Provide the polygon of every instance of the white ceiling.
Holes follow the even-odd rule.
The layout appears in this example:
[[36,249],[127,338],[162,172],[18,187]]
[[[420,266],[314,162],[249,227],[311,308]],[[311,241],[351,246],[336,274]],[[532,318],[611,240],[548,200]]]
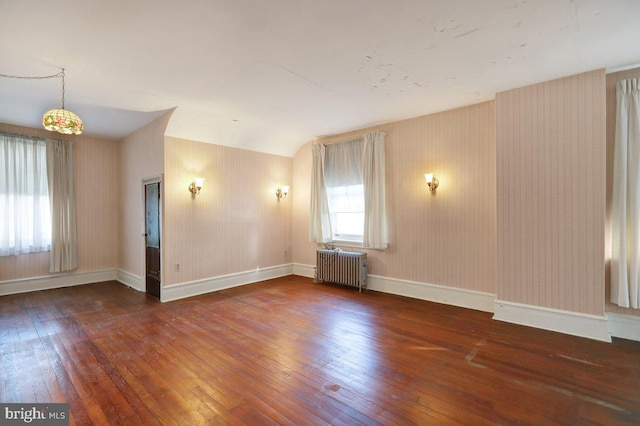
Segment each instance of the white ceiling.
[[[59,67],[66,67],[66,108],[83,117],[87,135],[119,139],[177,106],[168,126],[167,135],[292,157],[301,145],[318,137],[425,114],[491,99],[500,91],[594,69],[622,67],[640,63],[640,0],[181,0],[59,0],[51,3],[40,0],[0,0],[0,73],[26,76],[56,74]],[[60,105],[60,80],[17,80],[0,78],[0,122],[39,127],[43,111]]]

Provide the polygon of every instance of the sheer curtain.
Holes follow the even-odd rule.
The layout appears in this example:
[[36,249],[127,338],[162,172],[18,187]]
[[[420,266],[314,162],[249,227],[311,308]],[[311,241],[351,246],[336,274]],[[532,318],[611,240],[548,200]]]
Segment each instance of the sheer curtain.
[[46,161],[46,146],[44,140],[16,135],[0,134],[0,256],[16,255],[50,250],[51,240],[51,219],[47,184]]
[[617,98],[616,127],[614,161],[614,175],[612,201],[612,248],[611,271],[611,301],[622,307],[631,307],[636,309],[640,307],[639,283],[640,231],[640,78],[619,81],[616,88]]
[[386,134],[383,132],[375,132],[364,136],[363,159],[363,173],[365,208],[363,240],[363,246],[369,248],[382,249],[386,248],[388,243],[387,234],[386,206],[385,170],[385,138]]
[[52,241],[50,259],[50,272],[62,272],[78,268],[76,226],[76,217],[74,183],[73,146],[71,142],[65,141],[47,140],[47,169],[52,221]]
[[311,185],[310,210],[310,220],[309,235],[310,241],[321,243],[329,242],[332,240],[330,216],[326,192],[324,177],[325,147],[320,144],[312,144],[312,162]]

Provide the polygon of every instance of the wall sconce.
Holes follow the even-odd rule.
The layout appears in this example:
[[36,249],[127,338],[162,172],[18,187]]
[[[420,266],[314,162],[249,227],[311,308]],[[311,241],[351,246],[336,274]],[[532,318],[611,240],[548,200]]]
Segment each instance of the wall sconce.
[[204,178],[196,178],[194,182],[192,182],[189,186],[189,190],[194,196],[199,194],[202,187],[203,186]]
[[439,181],[437,180],[432,172],[428,173],[424,175],[429,191],[434,191],[439,185]]
[[279,187],[276,191],[276,196],[278,200],[286,198],[290,188],[290,186],[282,186],[281,188]]

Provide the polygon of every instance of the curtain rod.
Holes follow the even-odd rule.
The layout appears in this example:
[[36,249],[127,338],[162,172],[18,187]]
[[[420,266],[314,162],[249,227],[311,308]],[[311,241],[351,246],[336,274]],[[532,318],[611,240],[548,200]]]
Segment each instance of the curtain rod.
[[363,136],[359,136],[347,139],[338,140],[334,141],[327,142],[325,143],[315,142],[312,144],[317,144],[328,145],[342,143],[351,142],[361,140],[365,139],[364,138],[364,134]]
[[17,137],[25,139],[38,140],[45,141],[45,138],[41,137],[24,135],[15,133],[0,131],[0,135],[5,136],[13,137]]
[[17,137],[19,138],[33,140],[47,142],[47,141],[66,142],[74,145],[76,144],[72,141],[68,141],[49,138],[36,136],[25,135],[21,134],[2,131],[0,131],[0,136]]

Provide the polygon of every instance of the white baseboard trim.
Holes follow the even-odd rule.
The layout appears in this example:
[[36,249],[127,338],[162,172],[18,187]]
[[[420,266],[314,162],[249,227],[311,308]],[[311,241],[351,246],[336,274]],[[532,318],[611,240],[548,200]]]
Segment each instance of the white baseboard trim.
[[145,292],[146,290],[142,277],[136,275],[118,268],[117,273],[117,281],[131,288],[141,292]]
[[611,342],[608,327],[607,317],[586,314],[518,303],[496,300],[493,319],[562,333],[607,342]]
[[107,270],[80,272],[75,272],[64,274],[60,274],[3,281],[0,282],[0,296],[14,294],[68,287],[106,281],[116,280],[117,274],[116,269],[111,269]]
[[[367,282],[367,288],[370,290],[435,302],[445,304],[477,310],[488,312],[493,312],[495,298],[494,294],[438,285],[424,283],[400,279],[385,277],[374,275],[368,275]],[[293,264],[293,274],[310,278],[314,278],[315,274],[315,265]]]
[[631,340],[640,341],[640,316],[636,316],[609,312],[607,313],[609,330],[610,336]]
[[315,266],[296,263],[294,263],[293,266],[293,275],[296,275],[305,277],[310,278],[314,278],[315,276]]
[[293,264],[281,265],[226,275],[172,285],[161,288],[161,301],[166,302],[194,296],[220,290],[276,278],[291,275],[293,271]]
[[368,289],[403,296],[435,302],[450,305],[487,312],[493,312],[493,307],[495,299],[495,294],[488,293],[458,288],[385,277],[373,275],[368,275]]

